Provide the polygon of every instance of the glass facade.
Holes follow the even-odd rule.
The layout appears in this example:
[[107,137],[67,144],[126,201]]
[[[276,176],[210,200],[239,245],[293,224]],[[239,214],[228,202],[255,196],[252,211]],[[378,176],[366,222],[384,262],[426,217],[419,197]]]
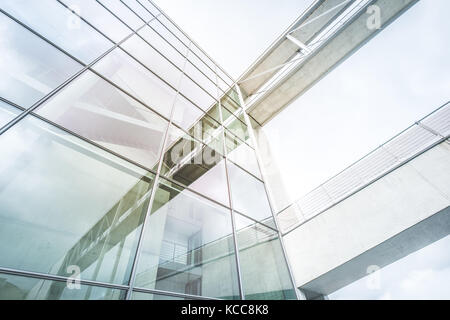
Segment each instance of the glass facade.
[[[45,0],[45,4],[22,0],[0,2],[0,147],[3,153],[0,162],[0,299],[277,299],[296,299],[295,293],[251,137],[251,129],[240,102],[239,90],[234,81],[149,0]],[[67,284],[75,279],[81,283],[74,288]]]

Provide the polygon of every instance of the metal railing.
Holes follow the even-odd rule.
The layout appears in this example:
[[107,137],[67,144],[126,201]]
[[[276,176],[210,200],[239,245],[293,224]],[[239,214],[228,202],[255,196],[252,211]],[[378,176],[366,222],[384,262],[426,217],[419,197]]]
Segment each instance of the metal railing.
[[390,172],[396,169],[417,156],[428,150],[437,144],[449,139],[450,135],[450,101],[395,136],[379,147],[345,169],[279,212],[277,217],[282,233],[285,234],[351,196]]

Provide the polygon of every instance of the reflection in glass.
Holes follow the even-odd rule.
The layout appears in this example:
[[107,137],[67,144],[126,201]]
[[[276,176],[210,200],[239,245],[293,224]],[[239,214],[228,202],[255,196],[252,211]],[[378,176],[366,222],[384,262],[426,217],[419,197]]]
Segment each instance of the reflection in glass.
[[164,39],[156,32],[151,28],[146,26],[140,30],[139,30],[138,34],[144,39],[152,46],[180,69],[184,69],[184,64],[186,60],[185,56],[186,56],[187,49],[183,51],[184,55],[181,54],[177,51]]
[[86,64],[91,62],[114,45],[102,35],[73,13],[58,2],[53,0],[30,1],[26,0],[2,0],[1,7],[7,12],[37,32]]
[[216,101],[215,99],[204,90],[197,84],[185,75],[183,75],[179,89],[181,93],[192,101],[199,107],[206,112]]
[[[74,275],[69,266],[79,266],[82,279],[124,284],[128,283],[132,264],[143,219],[147,211],[153,175],[81,140],[29,115],[9,130],[0,136],[0,147],[3,155],[0,160],[0,266],[10,268],[66,276]],[[63,288],[52,286],[51,291],[59,296]]]
[[136,14],[146,22],[148,22],[154,18],[152,14],[151,14],[135,0],[122,0],[125,5],[127,6]]
[[0,96],[25,108],[29,107],[79,71],[83,67],[58,50],[12,20],[0,13],[0,71],[1,75],[0,80]]
[[155,165],[159,158],[162,147],[164,135],[167,128],[168,122],[141,104],[90,71],[86,71],[57,95],[36,110],[38,114],[80,135],[144,165],[151,168]]
[[171,142],[168,145],[167,150],[164,154],[161,174],[168,177],[225,205],[229,207],[229,201],[225,168],[223,158],[216,150],[203,144],[175,127],[171,126],[169,130],[169,137]]
[[160,14],[160,12],[150,1],[146,0],[135,0],[138,2],[146,8],[147,8],[148,12],[149,10],[153,16]]
[[84,285],[80,285],[80,288],[76,289],[69,289],[65,281],[60,282],[5,274],[0,274],[0,300],[120,300],[124,299],[126,295],[126,291],[117,289]]
[[271,210],[263,182],[255,178],[229,161],[228,164],[228,171],[229,175],[231,192],[234,209],[258,221],[265,219],[272,216]]
[[239,253],[241,274],[244,293],[246,299],[257,300],[273,300],[296,299],[295,291],[291,282],[287,265],[282,252],[281,244],[275,231],[235,213],[236,229],[236,236]]
[[132,31],[113,15],[102,7],[99,3],[93,0],[60,0],[65,4],[71,9],[73,10],[96,28],[102,32],[108,37],[117,43],[122,40],[132,32]]
[[121,20],[125,23],[131,28],[136,31],[140,27],[144,25],[144,22],[135,14],[130,10],[119,0],[97,0],[99,1]]
[[173,88],[177,88],[179,83],[182,72],[173,65],[164,57],[150,46],[143,40],[137,35],[134,35],[131,37],[120,46],[133,56],[155,73],[157,75],[162,78],[170,84]]
[[141,287],[188,294],[228,299],[238,299],[238,288],[230,211],[169,182],[162,180],[158,187],[146,230],[144,235],[143,246],[137,269],[136,286]]
[[18,115],[20,114],[20,110],[0,100],[0,128],[4,126]]
[[228,131],[225,131],[226,143],[228,155],[228,159],[229,159],[260,179],[262,179],[259,168],[255,152],[250,146],[243,142]]
[[188,45],[187,45],[183,43],[177,38],[158,20],[161,16],[160,15],[157,19],[152,20],[150,24],[149,22],[150,27],[169,43],[178,51],[182,54],[186,56],[187,52]]
[[178,95],[175,102],[174,107],[174,113],[172,119],[173,122],[179,126],[187,131],[201,118],[204,114],[199,108],[194,105],[188,100],[181,95]]
[[117,85],[133,95],[164,116],[169,119],[173,103],[176,95],[176,91],[168,85],[163,82],[156,76],[119,48],[115,49],[105,57],[95,64],[93,68],[108,79],[112,81]]

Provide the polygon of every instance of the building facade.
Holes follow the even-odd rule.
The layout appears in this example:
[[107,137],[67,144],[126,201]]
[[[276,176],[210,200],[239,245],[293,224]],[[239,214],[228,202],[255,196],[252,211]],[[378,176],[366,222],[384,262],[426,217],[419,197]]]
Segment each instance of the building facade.
[[158,8],[149,0],[2,0],[0,6],[0,149],[2,153],[0,160],[0,299],[298,299],[297,293],[261,171],[262,166],[249,117],[242,108],[243,100],[237,83]]

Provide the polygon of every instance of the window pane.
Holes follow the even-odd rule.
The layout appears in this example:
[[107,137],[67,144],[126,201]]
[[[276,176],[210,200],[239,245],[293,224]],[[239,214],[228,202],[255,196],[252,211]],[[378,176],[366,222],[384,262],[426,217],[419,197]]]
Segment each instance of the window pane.
[[141,36],[157,50],[169,60],[182,70],[184,66],[186,58],[185,59],[187,49],[183,51],[184,55],[181,54],[177,51],[166,41],[157,33],[150,27],[147,26],[143,28],[137,33]]
[[191,51],[195,53],[198,57],[200,59],[204,62],[205,65],[209,66],[212,70],[216,70],[216,66],[207,56],[203,51],[194,44],[191,47]]
[[136,1],[143,5],[155,16],[161,13],[160,12],[155,6],[154,8],[154,6],[150,1],[146,0],[138,0]]
[[146,22],[148,22],[154,18],[152,15],[135,0],[122,0],[131,10]]
[[227,146],[228,158],[232,161],[248,171],[260,179],[261,179],[261,176],[255,153],[255,151],[245,143],[238,139],[227,131],[225,132],[226,136]]
[[180,40],[187,46],[189,46],[190,40],[168,19],[163,15],[159,15],[161,16],[158,16],[158,20],[166,27]]
[[272,216],[271,210],[263,183],[247,173],[232,163],[228,162],[228,170],[231,188],[232,198],[234,209],[258,221],[259,221]]
[[282,252],[282,247],[276,232],[273,230],[235,213],[236,229],[236,236],[239,253],[242,282],[245,298],[251,300],[273,300],[296,299],[294,289],[289,275],[289,271]]
[[189,134],[209,147],[213,149],[221,154],[224,154],[224,150],[223,133],[224,128],[215,121],[210,117],[205,114],[201,119],[194,124],[189,131]]
[[26,0],[2,0],[2,8],[16,18],[34,30],[83,62],[87,64],[91,62],[112,47],[113,44],[94,29],[59,3],[53,0],[30,1]]
[[228,299],[238,299],[238,289],[231,223],[230,211],[177,186],[163,180],[156,191],[155,200],[144,238],[142,253],[139,260],[136,279],[136,286],[175,292]]
[[189,130],[204,114],[200,109],[191,103],[191,102],[180,95],[178,95],[174,107],[174,112],[172,120],[174,123],[178,125],[185,130]]
[[[149,23],[149,24],[151,28],[155,31],[168,42],[176,49],[181,53],[183,54],[187,54],[187,50],[188,46],[184,44],[179,40],[157,19],[156,19]],[[158,18],[161,17],[160,15]]]
[[156,76],[119,48],[117,48],[93,66],[96,71],[103,75],[114,83],[145,103],[150,107],[164,116],[169,119],[176,94],[175,90],[162,81]]
[[181,92],[188,98],[192,101],[199,107],[206,112],[215,102],[216,100],[205,91],[197,84],[195,83],[184,74],[181,83],[179,87],[179,91]]
[[61,52],[4,15],[0,14],[0,62],[0,95],[4,98],[21,106],[27,108],[49,93],[58,86],[81,69],[80,65]]
[[172,87],[177,88],[179,83],[182,72],[173,65],[138,36],[134,35],[121,45],[122,49],[123,48],[141,62],[145,65],[156,74],[172,85]]
[[[230,130],[232,133],[243,141],[246,141],[250,139],[248,128],[246,124],[242,121],[233,115],[229,114],[229,115],[226,121],[224,119],[224,124],[228,130]],[[223,114],[227,113],[226,109],[222,108],[223,112]]]
[[57,95],[38,108],[38,114],[80,135],[144,165],[152,169],[158,160],[162,147],[164,134],[168,126],[168,122],[118,89],[88,70]]
[[4,274],[0,274],[0,300],[115,300],[124,299],[127,291],[102,287],[82,285],[77,289],[69,289],[66,282],[54,281]]
[[21,110],[18,109],[0,100],[0,128],[2,127],[12,120],[18,115],[20,114]]
[[108,37],[117,43],[122,40],[131,33],[131,30],[113,15],[102,7],[99,3],[94,0],[62,0],[66,5],[77,13],[87,21],[94,26]]
[[209,79],[196,68],[193,66],[191,62],[187,62],[185,66],[184,72],[194,81],[205,90],[214,98],[218,98],[218,92],[217,88],[215,84],[215,80],[212,81]]
[[175,127],[171,126],[169,131],[169,135],[174,142],[169,144],[163,158],[163,165],[161,174],[172,179],[229,207],[229,201],[225,169],[223,162],[223,157],[211,147],[204,145],[199,142]]
[[193,53],[191,52],[188,57],[192,64],[196,66],[200,70],[211,80],[215,83],[216,83],[217,76],[216,75],[214,71],[215,70],[213,67],[212,71],[210,67],[209,67]]
[[79,266],[81,279],[109,282],[124,284],[128,282],[143,218],[147,211],[153,175],[56,128],[32,117],[27,117],[0,136],[0,146],[3,155],[0,159],[0,227],[0,266],[10,268],[72,277],[73,272],[70,266]]
[[108,8],[115,15],[132,29],[136,30],[145,24],[141,19],[118,0],[99,0],[102,4]]

